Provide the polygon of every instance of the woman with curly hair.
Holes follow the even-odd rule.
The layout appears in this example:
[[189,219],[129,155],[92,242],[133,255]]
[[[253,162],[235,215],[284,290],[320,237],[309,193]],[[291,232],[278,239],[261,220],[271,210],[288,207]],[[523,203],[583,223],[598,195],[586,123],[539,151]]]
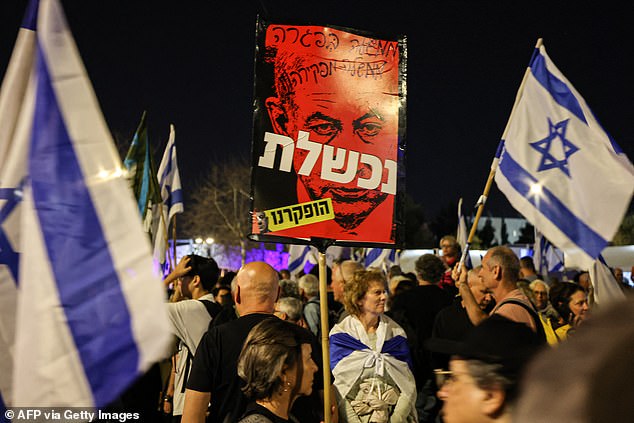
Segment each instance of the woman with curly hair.
[[551,303],[563,320],[564,324],[555,331],[560,340],[564,340],[575,331],[580,324],[587,318],[589,309],[587,294],[583,287],[575,283],[569,282],[562,282],[554,285],[550,290]]
[[334,326],[330,333],[330,363],[334,378],[334,386],[339,406],[339,422],[375,422],[379,423],[396,422],[417,422],[417,416],[415,407],[416,395],[415,381],[411,369],[411,360],[405,332],[395,321],[384,315],[386,299],[386,278],[380,271],[362,270],[355,273],[353,279],[344,286],[344,305],[349,314],[342,322]]

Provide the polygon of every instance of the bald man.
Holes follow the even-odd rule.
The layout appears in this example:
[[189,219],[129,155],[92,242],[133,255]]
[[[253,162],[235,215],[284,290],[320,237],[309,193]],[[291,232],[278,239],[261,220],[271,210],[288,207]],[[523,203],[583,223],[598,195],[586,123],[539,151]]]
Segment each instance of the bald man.
[[258,323],[273,316],[280,290],[278,274],[276,270],[264,262],[251,262],[241,268],[232,282],[232,295],[239,318],[224,324],[210,328],[201,341],[195,355],[186,390],[182,422],[194,422],[201,423],[205,421],[208,405],[211,401],[209,422],[237,421],[244,411],[247,401],[240,389],[240,379],[237,374],[237,361],[244,342],[250,330]]

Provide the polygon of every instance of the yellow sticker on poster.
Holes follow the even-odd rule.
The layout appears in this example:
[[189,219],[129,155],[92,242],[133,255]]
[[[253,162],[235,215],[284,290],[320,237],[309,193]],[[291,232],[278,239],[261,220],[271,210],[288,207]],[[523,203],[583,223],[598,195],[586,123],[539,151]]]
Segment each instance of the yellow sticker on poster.
[[331,198],[325,198],[323,199],[264,211],[267,221],[267,230],[272,232],[296,227],[335,219]]

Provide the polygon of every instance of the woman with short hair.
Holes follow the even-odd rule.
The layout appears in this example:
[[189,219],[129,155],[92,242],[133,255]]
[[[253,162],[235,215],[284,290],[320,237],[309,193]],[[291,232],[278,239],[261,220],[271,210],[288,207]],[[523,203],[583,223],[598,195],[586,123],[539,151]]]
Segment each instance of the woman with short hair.
[[350,315],[333,327],[330,333],[330,357],[339,412],[339,422],[375,422],[379,423],[394,422],[417,422],[417,416],[415,407],[416,395],[415,381],[411,369],[411,359],[405,332],[396,322],[384,315],[386,299],[386,280],[381,271],[363,270],[355,273],[353,279],[344,286],[344,306]]
[[239,423],[284,423],[297,421],[289,414],[293,403],[300,395],[311,395],[314,374],[318,369],[312,358],[311,336],[308,331],[294,324],[275,318],[269,318],[256,325],[249,333],[238,360],[238,375],[246,382],[242,390],[251,401]]

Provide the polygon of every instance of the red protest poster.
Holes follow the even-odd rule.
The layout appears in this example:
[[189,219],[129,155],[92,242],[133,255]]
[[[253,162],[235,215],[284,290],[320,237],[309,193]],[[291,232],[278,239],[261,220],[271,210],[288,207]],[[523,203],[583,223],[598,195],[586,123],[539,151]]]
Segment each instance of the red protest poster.
[[259,20],[257,27],[253,145],[251,239],[261,241],[294,242],[320,238],[332,240],[339,245],[384,244],[394,246],[400,243],[401,212],[400,207],[404,184],[406,73],[406,43],[404,37],[380,37],[346,28],[274,24]]

